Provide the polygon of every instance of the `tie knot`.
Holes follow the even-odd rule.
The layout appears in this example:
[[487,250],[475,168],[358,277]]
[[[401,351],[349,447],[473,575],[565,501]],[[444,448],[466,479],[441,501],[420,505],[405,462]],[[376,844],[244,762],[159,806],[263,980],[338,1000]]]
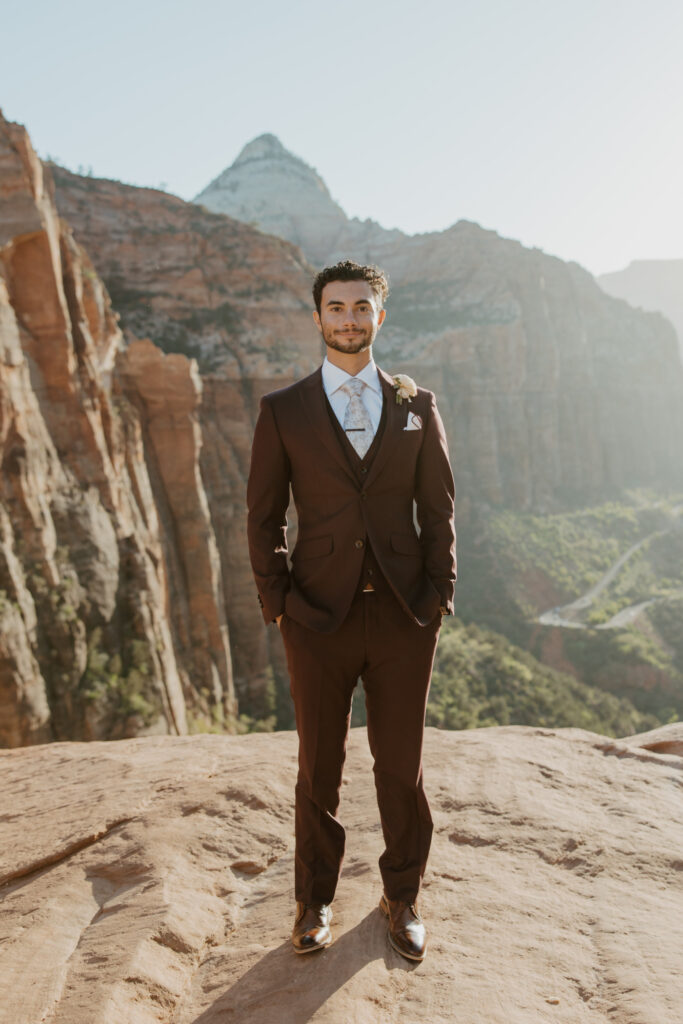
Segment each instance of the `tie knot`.
[[361,380],[355,377],[350,377],[339,389],[350,396],[360,396],[365,387],[365,383]]

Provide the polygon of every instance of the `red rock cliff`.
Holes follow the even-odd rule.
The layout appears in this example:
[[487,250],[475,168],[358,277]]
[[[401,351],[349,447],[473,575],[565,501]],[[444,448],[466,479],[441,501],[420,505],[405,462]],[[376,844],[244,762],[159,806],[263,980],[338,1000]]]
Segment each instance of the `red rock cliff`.
[[199,469],[201,438],[198,410],[202,387],[192,364],[182,355],[166,356],[148,342],[132,344],[124,353],[122,336],[106,290],[90,261],[56,211],[51,179],[34,153],[24,128],[0,119],[0,527],[0,745],[11,746],[54,739],[116,737],[145,732],[186,733],[189,717],[224,722],[235,714],[228,633],[223,612],[221,570]]
[[[201,374],[201,401],[197,409],[201,424],[200,468],[220,563],[225,609],[230,636],[235,689],[242,709],[259,718],[269,717],[274,710],[273,671],[284,683],[286,672],[278,633],[264,630],[249,561],[246,541],[245,496],[252,435],[260,396],[313,370],[321,360],[320,338],[312,322],[310,289],[313,271],[296,246],[157,190],[136,188],[116,182],[78,176],[55,166],[58,206],[94,260],[110,292],[127,339],[146,335],[167,352],[178,351],[196,357]],[[155,427],[156,446],[174,448],[171,434],[163,422]],[[154,411],[148,403],[142,420]]]

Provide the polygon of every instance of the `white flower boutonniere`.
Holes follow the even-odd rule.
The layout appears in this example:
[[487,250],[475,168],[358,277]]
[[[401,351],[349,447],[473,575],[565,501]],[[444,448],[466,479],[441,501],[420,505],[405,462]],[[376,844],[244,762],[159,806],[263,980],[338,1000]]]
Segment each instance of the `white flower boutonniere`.
[[395,374],[393,377],[394,387],[396,391],[396,403],[400,405],[405,398],[409,403],[412,397],[417,394],[417,386],[414,380],[409,376],[405,374]]

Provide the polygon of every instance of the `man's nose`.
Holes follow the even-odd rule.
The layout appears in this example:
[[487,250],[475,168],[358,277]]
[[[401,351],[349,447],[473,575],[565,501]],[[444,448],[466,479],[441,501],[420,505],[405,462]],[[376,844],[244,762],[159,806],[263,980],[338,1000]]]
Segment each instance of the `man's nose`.
[[355,311],[352,309],[346,309],[344,317],[344,323],[354,326],[357,324],[357,319]]

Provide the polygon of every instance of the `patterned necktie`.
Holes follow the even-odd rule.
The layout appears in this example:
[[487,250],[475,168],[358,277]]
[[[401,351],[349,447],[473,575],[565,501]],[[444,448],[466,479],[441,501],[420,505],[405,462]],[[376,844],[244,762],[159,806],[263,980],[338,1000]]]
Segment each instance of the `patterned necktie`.
[[349,401],[344,416],[343,427],[348,437],[359,456],[363,458],[372,444],[374,433],[371,419],[361,396],[365,386],[363,381],[352,377],[338,389],[349,396]]

